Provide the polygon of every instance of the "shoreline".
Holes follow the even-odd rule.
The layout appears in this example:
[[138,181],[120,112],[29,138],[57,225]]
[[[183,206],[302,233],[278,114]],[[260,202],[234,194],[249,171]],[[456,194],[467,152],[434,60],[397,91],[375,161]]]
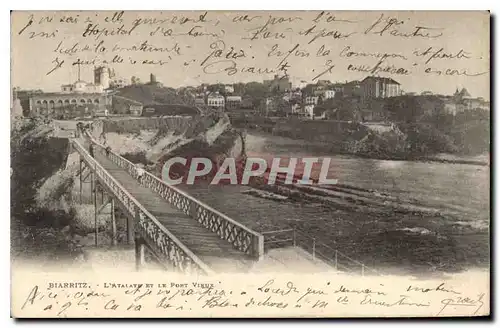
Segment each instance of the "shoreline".
[[313,148],[313,151],[320,152],[326,152],[337,155],[353,158],[378,160],[401,161],[422,162],[451,164],[458,164],[482,166],[490,166],[489,161],[485,160],[475,159],[460,158],[460,155],[450,154],[443,154],[450,156],[456,156],[459,158],[453,159],[439,158],[438,155],[426,156],[410,156],[412,155],[404,156],[399,156],[395,155],[391,156],[374,156],[370,154],[356,153],[352,153],[338,150],[327,143],[310,141],[303,139],[296,139],[264,131],[260,129],[246,128],[248,134],[256,137],[271,138],[276,137],[290,140],[291,144],[298,141],[302,142],[307,146]]

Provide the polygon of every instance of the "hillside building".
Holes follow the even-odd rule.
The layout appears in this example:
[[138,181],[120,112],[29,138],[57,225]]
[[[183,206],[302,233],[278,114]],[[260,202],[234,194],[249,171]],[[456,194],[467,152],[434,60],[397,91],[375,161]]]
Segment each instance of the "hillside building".
[[364,99],[375,98],[386,98],[400,96],[401,94],[401,87],[399,83],[391,78],[370,76],[360,82],[361,92],[362,90],[362,96]]
[[207,97],[207,106],[214,109],[222,109],[222,111],[225,107],[225,98],[218,92],[211,92],[213,93],[209,93]]
[[290,81],[288,76],[283,76],[275,75],[273,80],[264,80],[264,84],[268,87],[270,91],[277,92],[283,92],[288,91],[292,89],[292,84]]
[[236,110],[241,108],[242,101],[242,97],[240,96],[227,96],[226,99],[226,109],[229,110]]
[[78,77],[77,81],[71,84],[66,84],[61,86],[61,92],[43,93],[34,93],[29,96],[29,109],[30,115],[45,115],[59,117],[69,117],[83,115],[89,115],[98,111],[104,111],[109,106],[111,106],[111,98],[104,93],[104,89],[109,87],[109,70],[99,67],[94,70],[94,81],[98,83],[87,83],[80,78],[80,67],[78,67]]
[[307,105],[313,105],[313,106],[317,105],[319,101],[319,97],[317,96],[307,96],[304,101],[304,104]]

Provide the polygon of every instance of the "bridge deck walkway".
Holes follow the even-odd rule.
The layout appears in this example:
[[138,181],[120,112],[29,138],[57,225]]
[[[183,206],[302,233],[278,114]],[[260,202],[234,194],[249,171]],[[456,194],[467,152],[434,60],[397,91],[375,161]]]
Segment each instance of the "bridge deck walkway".
[[215,272],[246,272],[250,270],[253,262],[247,255],[237,250],[228,242],[220,238],[214,233],[204,227],[194,219],[175,208],[154,191],[142,185],[125,171],[102,154],[96,153],[95,158],[128,192],[152,214],[172,233],[186,246]]

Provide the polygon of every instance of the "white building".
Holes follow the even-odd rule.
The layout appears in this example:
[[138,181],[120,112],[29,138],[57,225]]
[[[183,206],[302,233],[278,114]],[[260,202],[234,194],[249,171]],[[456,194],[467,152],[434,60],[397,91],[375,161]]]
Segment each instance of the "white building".
[[79,80],[72,84],[62,85],[61,88],[62,93],[103,93],[104,89],[102,85],[98,85]]
[[309,104],[311,105],[305,105],[304,107],[304,111],[307,117],[312,118],[314,117],[314,111],[315,105]]
[[362,80],[360,84],[363,97],[364,99],[373,98],[386,98],[400,96],[401,94],[401,86],[398,82],[391,78],[370,76]]
[[118,77],[116,78],[111,79],[110,83],[110,87],[111,86],[115,88],[122,88],[130,84],[130,83],[127,79]]
[[264,111],[267,113],[275,110],[276,106],[275,102],[273,98],[272,98],[269,97],[264,100]]
[[11,107],[11,113],[12,117],[22,117],[23,115],[23,109],[21,105],[20,99],[17,97],[17,93],[15,89],[16,88],[12,89],[11,102],[12,100]]
[[325,90],[323,94],[323,99],[331,99],[335,97],[335,90]]
[[214,93],[210,93],[207,98],[207,105],[212,108],[216,108],[223,109],[225,108],[225,101],[224,97],[217,92],[212,92]]
[[307,85],[308,84],[307,81],[302,80],[302,81],[299,82],[296,86],[296,88],[300,89],[304,89]]
[[305,99],[305,105],[317,105],[319,100],[319,97],[317,96],[307,96]]
[[241,107],[242,101],[242,97],[240,96],[227,96],[226,99],[226,109],[238,109]]
[[225,93],[231,94],[234,93],[234,89],[233,85],[225,85],[224,88]]
[[300,113],[301,111],[301,105],[299,104],[293,104],[291,108],[292,113]]
[[200,94],[195,97],[195,105],[198,106],[202,106],[206,105],[205,100],[205,96],[202,94]]
[[[78,79],[75,83],[71,84],[61,85],[61,93],[103,93],[106,88],[107,90],[110,86],[110,75],[112,74],[110,69],[104,66],[94,68],[94,83],[88,83],[80,79],[80,67],[78,73]],[[123,84],[126,82],[122,80]]]

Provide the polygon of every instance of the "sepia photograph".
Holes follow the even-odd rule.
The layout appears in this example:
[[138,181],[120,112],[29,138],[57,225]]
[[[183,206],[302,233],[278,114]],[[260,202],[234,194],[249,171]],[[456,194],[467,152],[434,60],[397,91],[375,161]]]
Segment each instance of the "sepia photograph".
[[491,166],[490,13],[486,11],[144,11],[113,10],[109,11],[11,11],[10,211],[11,315],[17,318],[277,317],[450,317],[490,316],[490,170]]

